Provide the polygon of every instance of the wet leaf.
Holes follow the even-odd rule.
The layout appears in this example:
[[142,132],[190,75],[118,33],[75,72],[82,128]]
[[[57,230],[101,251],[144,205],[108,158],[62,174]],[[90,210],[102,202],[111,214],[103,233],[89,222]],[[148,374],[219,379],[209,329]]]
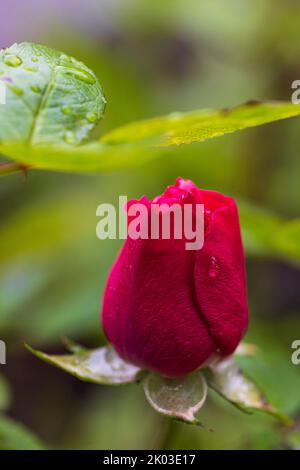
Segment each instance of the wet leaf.
[[142,121],[135,122],[113,130],[107,134],[102,138],[102,142],[109,144],[116,144],[128,142],[135,142],[146,139],[159,139],[158,146],[168,146],[186,144],[203,141],[215,137],[220,136],[240,130],[296,116],[300,114],[300,107],[287,102],[275,102],[277,101],[264,102],[252,101],[235,107],[221,110],[200,110],[184,113],[173,113],[167,116],[160,117]]
[[26,344],[27,349],[37,357],[42,360],[61,369],[82,380],[99,384],[105,384],[116,385],[129,383],[138,381],[141,370],[137,367],[123,361],[111,347],[104,347],[92,350],[81,350],[75,354],[61,355],[49,355],[34,349]]
[[287,102],[249,102],[227,110],[200,110],[184,113],[174,113],[161,117],[131,123],[108,132],[101,139],[82,144],[82,140],[88,136],[103,114],[105,102],[101,88],[94,74],[83,64],[72,58],[46,47],[27,43],[21,43],[1,52],[0,61],[0,78],[8,89],[8,103],[0,108],[0,124],[3,124],[0,131],[0,151],[8,157],[18,162],[21,166],[0,165],[0,174],[6,174],[26,167],[62,171],[95,173],[139,166],[159,154],[164,152],[167,147],[198,142],[244,129],[300,115],[300,107]]
[[166,416],[179,419],[191,423],[200,424],[195,415],[201,408],[205,402],[207,394],[207,386],[206,381],[201,373],[197,371],[182,378],[176,379],[165,378],[153,373],[149,373],[144,382],[144,390],[147,399],[153,408],[160,413]]
[[25,145],[29,149],[39,144],[57,144],[62,143],[67,147],[78,144],[87,138],[104,113],[105,101],[102,90],[95,74],[81,62],[60,52],[41,45],[29,43],[19,43],[0,51],[0,82],[6,86],[6,103],[0,106],[0,141],[2,145],[9,143]]
[[[151,147],[148,143],[144,142],[132,144],[108,145],[95,141],[93,141],[76,146],[69,146],[62,144],[54,144],[50,146],[40,145],[30,147],[24,144],[14,143],[7,143],[0,145],[0,151],[5,155],[20,162],[24,165],[28,165],[33,169],[45,169],[65,172],[82,173],[94,173],[112,171],[134,167],[139,167],[156,156],[159,149]],[[0,167],[0,176],[1,174],[1,165]]]

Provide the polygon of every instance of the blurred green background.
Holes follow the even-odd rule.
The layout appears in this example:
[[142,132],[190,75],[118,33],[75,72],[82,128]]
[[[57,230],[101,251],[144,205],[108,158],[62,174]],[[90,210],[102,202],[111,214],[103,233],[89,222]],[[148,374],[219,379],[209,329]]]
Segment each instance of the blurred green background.
[[[137,169],[100,175],[77,175],[38,171],[29,172],[25,180],[18,174],[0,178],[0,337],[7,342],[7,365],[0,368],[0,448],[140,449],[273,449],[300,446],[296,430],[288,433],[271,418],[258,414],[247,416],[212,395],[201,413],[201,419],[215,432],[209,432],[163,419],[150,408],[138,386],[115,388],[83,383],[37,360],[23,348],[24,341],[45,351],[62,352],[60,337],[66,335],[90,347],[105,343],[99,318],[102,291],[107,275],[120,246],[120,241],[101,241],[96,238],[96,207],[103,202],[117,203],[119,195],[152,197],[160,193],[179,176],[192,179],[200,187],[217,190],[237,198],[240,207],[247,258],[248,289],[251,317],[247,340],[258,343],[263,357],[262,364],[252,372],[275,404],[288,413],[300,418],[300,368],[291,363],[291,342],[300,337],[300,230],[294,230],[292,240],[280,239],[280,250],[271,243],[274,220],[285,221],[299,217],[300,197],[299,120],[294,119],[170,151]],[[97,73],[108,101],[107,111],[99,129],[99,134],[125,122],[172,112],[209,107],[233,106],[249,99],[290,99],[292,81],[300,78],[300,3],[294,0],[217,1],[213,0],[72,0],[29,0],[25,2],[2,0],[0,39],[3,48],[17,41],[35,41],[60,49],[85,62]]]

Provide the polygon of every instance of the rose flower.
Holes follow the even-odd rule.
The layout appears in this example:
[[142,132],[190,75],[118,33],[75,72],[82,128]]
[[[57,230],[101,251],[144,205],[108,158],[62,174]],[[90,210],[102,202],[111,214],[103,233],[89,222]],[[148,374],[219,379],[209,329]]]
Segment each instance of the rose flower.
[[[182,376],[200,367],[217,355],[224,358],[234,352],[246,330],[248,317],[244,253],[241,238],[237,207],[234,200],[215,191],[198,189],[191,181],[179,178],[173,186],[168,187],[164,193],[150,201],[144,196],[139,202],[144,205],[150,218],[152,204],[163,204],[171,209],[173,204],[189,204],[194,208],[198,204],[204,204],[204,242],[201,248],[193,250],[186,249],[186,239],[175,239],[173,232],[169,240],[165,239],[161,235],[156,239],[134,239],[128,236],[108,278],[103,302],[102,317],[104,330],[109,340],[123,359],[138,366],[152,370],[168,377],[177,377]],[[127,207],[127,212],[133,203],[138,201],[131,201]]]

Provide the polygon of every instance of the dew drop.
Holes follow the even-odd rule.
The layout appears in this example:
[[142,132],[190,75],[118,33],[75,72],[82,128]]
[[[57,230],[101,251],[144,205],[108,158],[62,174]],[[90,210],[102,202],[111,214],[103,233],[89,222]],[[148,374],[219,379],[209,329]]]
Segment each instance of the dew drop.
[[15,94],[19,96],[21,96],[25,93],[24,92],[22,89],[15,85],[10,85],[9,87],[11,91]]
[[33,92],[36,93],[41,93],[41,89],[39,85],[31,85],[31,87],[30,87]]
[[208,270],[208,275],[210,279],[214,279],[217,278],[220,272],[220,267],[217,259],[215,258],[217,257],[212,256],[209,261]]
[[60,67],[64,69],[64,73],[89,84],[95,84],[96,80],[95,76],[90,72],[84,68],[83,64],[75,59],[64,54],[61,54],[59,60]]
[[22,59],[16,55],[12,54],[8,54],[4,56],[4,63],[9,66],[13,67],[17,67],[21,65],[22,63]]
[[83,69],[76,68],[71,67],[73,68],[66,69],[65,73],[68,75],[74,76],[77,79],[83,82],[90,84],[95,84],[96,82],[96,80],[94,76],[90,73]]
[[37,67],[28,66],[24,67],[25,70],[31,72],[38,72],[39,68],[38,70],[38,67]]
[[69,106],[65,105],[61,107],[61,110],[63,114],[68,115],[72,112],[72,108]]
[[211,210],[205,209],[204,212],[204,229],[206,234],[208,233],[211,221]]
[[75,134],[71,131],[67,131],[64,137],[65,142],[68,144],[76,144],[77,142],[77,140]]
[[91,123],[93,123],[97,121],[97,114],[94,112],[88,112],[86,115],[86,119]]

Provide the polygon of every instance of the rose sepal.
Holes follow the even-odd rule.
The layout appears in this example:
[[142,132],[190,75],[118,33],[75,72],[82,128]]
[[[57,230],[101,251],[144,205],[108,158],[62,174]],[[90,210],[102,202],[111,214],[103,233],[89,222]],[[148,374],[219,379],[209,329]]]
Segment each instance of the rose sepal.
[[206,402],[208,391],[213,391],[242,411],[248,414],[258,411],[264,412],[276,418],[285,426],[291,426],[293,421],[269,402],[264,394],[260,389],[245,373],[237,362],[238,357],[242,355],[250,355],[255,359],[258,349],[255,345],[241,343],[235,354],[224,359],[215,356],[199,369],[180,378],[171,379],[150,371],[144,370],[126,362],[120,357],[110,345],[90,350],[64,337],[63,343],[71,353],[62,355],[50,355],[33,348],[25,343],[26,348],[37,357],[47,363],[59,368],[81,380],[103,385],[119,385],[131,383],[142,383],[147,401],[158,412],[167,417],[204,427],[203,423],[198,419],[199,412]]

